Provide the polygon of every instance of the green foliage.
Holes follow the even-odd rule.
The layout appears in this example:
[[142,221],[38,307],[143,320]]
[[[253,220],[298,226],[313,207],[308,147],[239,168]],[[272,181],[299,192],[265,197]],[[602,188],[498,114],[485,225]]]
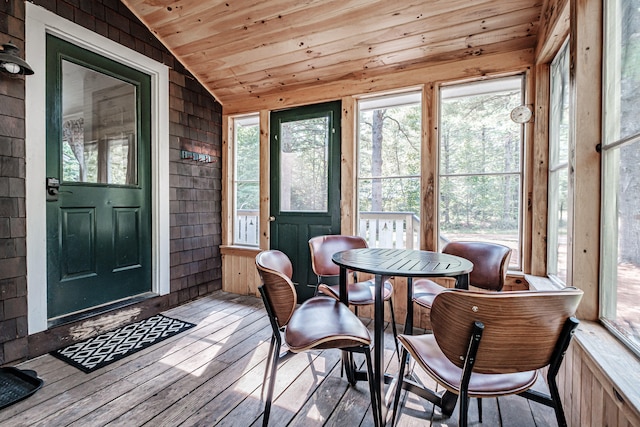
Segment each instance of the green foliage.
[[[421,128],[421,109],[419,105],[409,105],[377,110],[361,111],[359,121],[358,162],[359,172],[358,197],[360,211],[371,211],[374,206],[378,206],[378,210],[389,212],[412,212],[419,216],[420,208]],[[374,148],[374,120],[381,120],[381,148],[376,152]],[[374,172],[374,161],[380,162],[380,169],[378,173]],[[379,185],[380,191],[374,195],[374,185]],[[377,111],[378,117],[374,117]]]
[[328,150],[329,122],[328,117],[321,117],[282,123],[281,128],[281,176],[290,178],[286,183],[282,183],[280,198],[289,202],[288,210],[313,211],[326,211],[328,201]]
[[62,159],[63,173],[63,182],[80,182],[80,164],[67,141],[62,144],[62,153],[63,161]]
[[[513,123],[509,116],[512,109],[521,103],[521,90],[505,90],[501,92],[445,99],[441,103],[439,166],[440,224],[441,232],[492,232],[513,234],[517,236],[519,227],[521,191],[521,125]],[[421,125],[421,110],[419,105],[407,105],[360,112],[359,121],[358,165],[359,169],[358,199],[360,211],[410,212],[420,215]]]
[[440,232],[463,231],[472,232],[491,230],[497,232],[511,232],[518,229],[520,204],[520,158],[521,154],[520,139],[521,126],[512,122],[509,116],[511,110],[521,102],[520,91],[507,91],[497,93],[485,94],[446,99],[441,102],[440,175]]
[[251,125],[249,126],[236,126],[236,173],[238,181],[259,180],[259,125]]
[[250,125],[248,126],[236,126],[236,205],[237,209],[246,209],[255,210],[259,209],[259,175],[260,171],[259,167],[260,163],[259,152],[259,125]]

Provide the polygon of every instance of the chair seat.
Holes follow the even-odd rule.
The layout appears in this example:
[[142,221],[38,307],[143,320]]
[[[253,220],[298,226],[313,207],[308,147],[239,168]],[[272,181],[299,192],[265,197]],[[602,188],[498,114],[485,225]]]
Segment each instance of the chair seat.
[[300,352],[311,349],[338,348],[347,348],[371,344],[371,338],[367,328],[347,306],[332,298],[320,296],[309,299],[299,306],[292,316],[285,330],[285,341],[292,352]]
[[[375,303],[375,284],[374,280],[367,280],[369,281],[352,283],[348,284],[348,290],[349,304],[356,305],[370,305]],[[318,290],[329,296],[339,300],[340,294],[339,285],[335,285],[319,284]],[[389,300],[393,294],[393,285],[388,281],[384,281],[383,300]]]
[[[411,355],[429,375],[451,392],[459,393],[462,370],[452,363],[441,350],[436,341],[434,335],[427,334],[423,335],[399,335],[398,338]],[[471,376],[469,387],[469,397],[495,397],[524,392],[533,386],[537,379],[538,370],[504,374],[486,374],[474,372]]]
[[419,305],[427,308],[431,308],[435,296],[447,288],[440,285],[431,280],[427,279],[418,279],[413,282],[413,301]]

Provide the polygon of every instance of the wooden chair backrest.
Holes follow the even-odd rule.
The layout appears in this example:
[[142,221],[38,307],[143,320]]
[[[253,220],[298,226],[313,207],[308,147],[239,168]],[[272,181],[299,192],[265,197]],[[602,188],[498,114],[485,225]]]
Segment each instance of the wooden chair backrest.
[[276,319],[278,326],[282,327],[287,325],[295,309],[297,302],[297,295],[291,279],[293,271],[292,265],[287,255],[277,250],[269,250],[260,252],[256,257],[255,263],[263,285],[264,290],[272,312]]
[[474,322],[479,321],[485,325],[473,371],[483,373],[504,373],[534,370],[548,365],[566,320],[574,314],[584,292],[573,287],[562,290],[541,292],[533,291],[489,292],[449,289],[442,292],[435,297],[430,314],[432,328],[437,344],[450,361],[459,367],[462,367],[469,343],[471,333]]
[[344,250],[366,248],[367,244],[365,240],[359,236],[341,235],[322,235],[311,238],[309,242],[312,264],[312,269],[317,276],[338,276],[340,270],[339,266],[332,261],[332,256],[336,253]]
[[449,243],[444,247],[442,252],[464,258],[472,262],[474,266],[469,278],[469,282],[473,286],[492,291],[501,291],[504,285],[511,254],[511,249],[505,246],[493,243],[485,242],[466,242],[458,241]]

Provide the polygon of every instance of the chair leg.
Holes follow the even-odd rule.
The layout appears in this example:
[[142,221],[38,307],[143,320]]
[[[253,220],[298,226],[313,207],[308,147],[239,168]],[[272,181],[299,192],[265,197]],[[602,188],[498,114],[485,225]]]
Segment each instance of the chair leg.
[[572,338],[573,334],[579,323],[575,317],[571,317],[565,321],[561,334],[552,357],[552,361],[547,372],[547,383],[550,392],[549,394],[555,411],[557,422],[560,427],[566,427],[567,423],[559,392],[557,385],[556,378],[568,347]]
[[459,409],[459,427],[467,427],[468,423],[468,409],[469,399],[468,395],[467,390],[460,390],[459,401],[460,408]]
[[263,427],[267,427],[268,425],[273,394],[278,363],[280,349],[281,345],[280,341],[276,338],[274,347],[273,352],[271,356],[270,377],[267,391],[267,395],[265,403],[265,407],[263,417]]
[[477,402],[479,419],[479,423],[481,423],[483,422],[482,417],[482,400],[481,398],[477,398]]
[[413,335],[413,331],[411,331],[408,329],[409,319],[409,314],[410,310],[407,310],[407,314],[406,314],[404,323],[405,327],[403,334],[408,335]]
[[399,361],[400,359],[400,353],[399,346],[397,338],[398,334],[396,325],[394,312],[392,298],[388,299],[391,315],[392,329],[393,333],[395,346],[396,348],[396,353]]
[[345,370],[348,381],[351,386],[355,386],[357,382],[356,377],[356,370],[355,361],[354,357],[353,352],[349,351],[348,353],[347,351],[347,361]]
[[406,367],[408,359],[408,353],[406,349],[403,349],[400,359],[400,365],[396,387],[393,405],[393,413],[391,423],[391,427],[394,426],[398,416],[398,412],[399,404],[403,383],[405,367]]
[[269,350],[266,362],[265,369],[262,386],[261,391],[261,400],[265,399],[264,398],[264,394],[265,384],[266,384],[269,371],[273,354],[274,347],[276,340],[276,338],[273,334],[271,340]]
[[566,427],[567,423],[560,396],[556,382],[554,378],[548,378],[548,386],[550,393],[551,400],[553,401],[553,408],[554,408],[557,421],[559,427]]
[[375,384],[373,368],[371,357],[370,347],[366,346],[364,349],[367,367],[367,374],[370,391],[372,408],[372,412],[374,417],[374,423],[375,427],[379,427],[383,424],[381,407],[382,403],[382,396],[379,395]]
[[468,388],[473,369],[475,363],[476,357],[484,329],[484,324],[478,321],[474,322],[474,323],[466,355],[464,360],[464,364],[460,382],[459,399],[460,412],[459,415],[459,425],[462,427],[467,427],[468,421],[468,413],[469,397]]

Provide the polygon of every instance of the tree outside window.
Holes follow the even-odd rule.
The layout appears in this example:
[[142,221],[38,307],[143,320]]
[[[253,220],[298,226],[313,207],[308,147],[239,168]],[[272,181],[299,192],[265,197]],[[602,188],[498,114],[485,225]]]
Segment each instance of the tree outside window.
[[233,243],[241,245],[258,246],[259,242],[259,205],[260,201],[259,192],[260,159],[259,140],[259,116],[248,116],[233,119],[234,139],[234,202]]
[[419,248],[421,137],[421,92],[410,92],[359,100],[358,105],[359,114],[358,153],[358,234],[367,240],[370,247]]
[[522,125],[513,122],[510,118],[511,111],[523,102],[523,76],[442,87],[440,93],[439,160],[439,234],[441,244],[455,240],[498,242],[513,249],[510,268],[517,269],[521,267],[522,167]]
[[564,46],[551,64],[551,68],[549,150],[548,208],[547,247],[547,274],[553,279],[565,285],[567,278],[567,248],[568,164],[570,115],[569,88],[569,45],[566,41]]

